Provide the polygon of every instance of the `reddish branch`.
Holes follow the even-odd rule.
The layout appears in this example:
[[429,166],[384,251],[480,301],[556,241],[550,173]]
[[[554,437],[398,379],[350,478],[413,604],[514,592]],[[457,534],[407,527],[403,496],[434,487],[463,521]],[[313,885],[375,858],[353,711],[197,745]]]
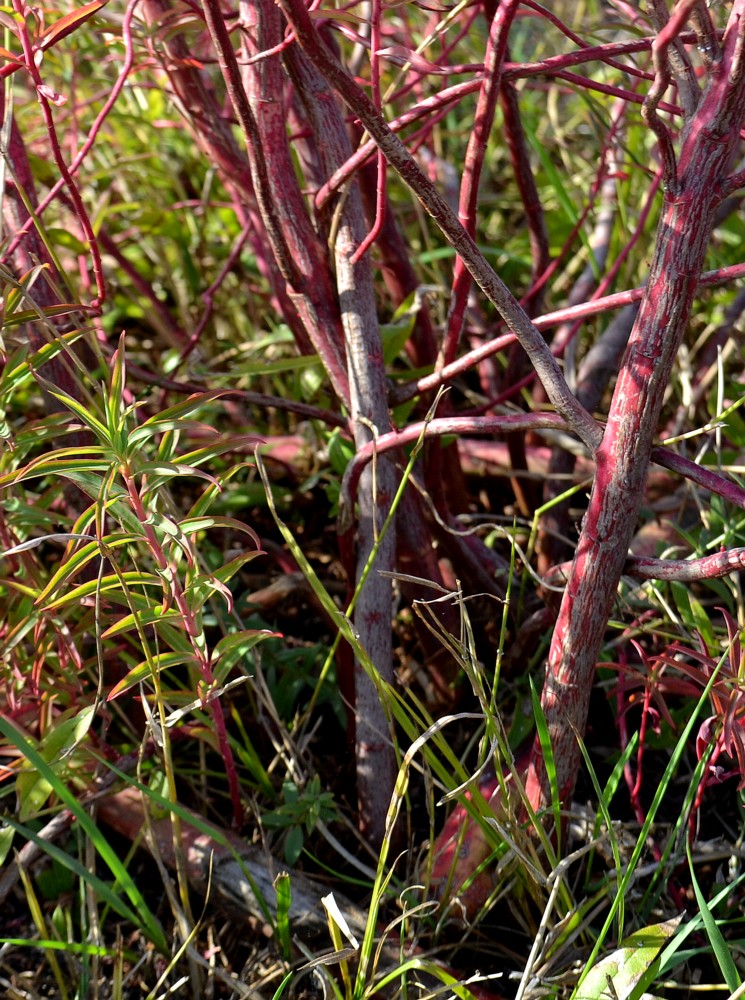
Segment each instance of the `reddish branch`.
[[745,548],[737,548],[719,552],[709,556],[690,560],[666,560],[650,558],[629,557],[624,572],[638,579],[673,580],[689,582],[722,577],[745,569]]
[[[588,87],[614,93],[629,103],[641,104],[643,98],[631,91],[606,88],[588,78],[566,72],[566,67],[595,62],[613,65],[612,54],[630,54],[650,50],[653,39],[648,39],[582,48],[575,52],[565,53],[534,63],[504,63],[501,76],[504,83],[522,79],[556,77],[563,79],[581,88]],[[395,134],[429,115],[434,115],[482,88],[482,67],[478,66],[478,74],[472,79],[456,84],[426,98],[387,123]],[[334,193],[340,189],[357,169],[375,155],[377,147],[373,139],[362,145],[316,194],[316,205],[321,208]],[[640,72],[631,65],[620,65],[620,69],[631,76],[652,79],[648,74]],[[669,103],[661,102],[659,109],[678,116],[682,109]],[[695,41],[695,37],[688,33],[680,37],[688,42]]]
[[[419,379],[415,382],[406,384],[393,394],[393,402],[399,403],[420,393],[434,390],[474,367],[487,358],[493,356],[516,342],[517,338],[513,333],[507,333],[464,354],[456,361],[437,372]],[[566,322],[574,321],[612,311],[640,301],[645,293],[646,285],[597,298],[572,306],[567,306],[533,319],[533,326],[538,330],[542,331]],[[697,288],[716,286],[745,276],[745,263],[704,272],[698,280]]]
[[[629,555],[623,569],[623,575],[640,580],[655,580],[689,582],[720,578],[745,569],[745,548],[727,549],[702,558],[680,560],[655,558]],[[572,562],[567,562],[553,567],[545,577],[545,582],[550,585],[561,584],[569,578],[572,570]]]
[[[233,109],[243,132],[255,195],[277,268],[286,282],[286,290],[302,320],[306,333],[322,360],[339,399],[347,401],[349,392],[344,364],[340,319],[331,288],[328,263],[300,199],[294,171],[290,163],[283,110],[276,102],[281,90],[277,90],[278,56],[252,63],[246,70],[247,84],[246,90],[219,4],[214,0],[203,0],[202,7]],[[278,28],[272,5],[246,5],[241,8],[250,28],[249,35],[255,44],[248,49],[251,55],[276,45]],[[260,42],[268,35],[274,39],[265,48]]]
[[[647,470],[664,395],[688,320],[732,154],[736,150],[745,114],[745,81],[743,51],[745,0],[735,0],[723,41],[721,60],[712,66],[711,76],[694,115],[686,122],[677,164],[669,141],[663,143],[667,183],[649,279],[613,396],[606,428],[596,455],[597,470],[588,509],[550,649],[542,703],[553,745],[560,796],[566,800],[572,793],[581,757],[575,733],[584,733],[595,666],[642,501]],[[535,741],[526,787],[532,806],[543,809],[550,800],[550,789],[540,743]],[[660,49],[675,37],[667,28]],[[653,95],[650,122],[655,113]]]
[[403,144],[392,132],[365,93],[346,72],[321,39],[305,6],[297,0],[278,0],[293,30],[298,43],[330,85],[360,120],[394,168],[414,192],[423,206],[436,222],[475,280],[500,313],[527,353],[554,406],[583,441],[592,448],[599,444],[601,432],[594,420],[577,402],[567,386],[560,368],[541,336],[502,280],[497,275],[434,185],[426,176]]
[[[143,11],[152,35],[154,52],[161,61],[178,105],[197,146],[201,149],[207,161],[215,166],[232,202],[238,221],[248,228],[251,249],[258,268],[273,290],[276,308],[292,331],[299,349],[304,353],[311,353],[313,349],[304,325],[292,303],[281,275],[271,252],[258,208],[246,154],[240,148],[207,73],[199,69],[193,57],[193,46],[179,27],[178,15],[167,0],[142,0]],[[139,281],[147,287],[147,283],[141,277]]]
[[[485,59],[484,73],[468,144],[460,190],[459,217],[464,228],[471,237],[475,237],[479,186],[488,140],[493,128],[495,114],[501,83],[502,64],[506,53],[509,30],[519,5],[515,0],[502,0],[490,26]],[[466,308],[473,279],[459,256],[456,261],[450,301],[447,329],[442,351],[442,366],[455,360],[463,328]]]
[[485,417],[447,417],[412,424],[401,430],[384,435],[360,448],[348,465],[344,476],[340,499],[339,528],[342,533],[351,528],[353,506],[360,478],[364,469],[376,455],[414,443],[421,437],[439,437],[447,435],[489,435],[541,429],[565,430],[567,425],[560,417],[551,413],[535,413]]

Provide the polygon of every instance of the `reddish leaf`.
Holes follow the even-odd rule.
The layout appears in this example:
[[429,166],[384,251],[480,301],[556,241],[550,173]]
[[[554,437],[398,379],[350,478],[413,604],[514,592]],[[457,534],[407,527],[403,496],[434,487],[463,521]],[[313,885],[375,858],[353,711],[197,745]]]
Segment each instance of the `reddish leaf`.
[[72,32],[98,11],[105,6],[108,0],[90,0],[92,1],[62,17],[43,32],[39,48],[45,50]]

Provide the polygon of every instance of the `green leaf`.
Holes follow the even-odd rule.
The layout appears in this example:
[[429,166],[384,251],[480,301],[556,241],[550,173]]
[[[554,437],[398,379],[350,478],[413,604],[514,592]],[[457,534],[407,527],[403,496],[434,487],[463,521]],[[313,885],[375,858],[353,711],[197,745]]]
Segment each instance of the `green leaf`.
[[[45,734],[39,750],[44,760],[58,773],[64,761],[87,735],[95,714],[95,705],[90,705],[70,716],[58,719]],[[49,781],[35,769],[25,768],[19,772],[16,781],[16,789],[20,805],[19,818],[24,821],[37,814],[47,801],[53,789]]]
[[671,581],[670,585],[677,609],[686,628],[692,632],[698,631],[709,648],[716,648],[716,638],[713,631],[710,616],[699,601],[693,595],[689,587],[678,581]]
[[202,393],[196,393],[191,395],[185,400],[173,406],[162,411],[145,421],[137,430],[159,427],[164,423],[182,419],[202,409],[206,404],[227,394],[230,390],[212,390]]
[[79,601],[98,592],[102,593],[120,589],[122,581],[129,586],[162,586],[160,578],[153,574],[134,571],[129,571],[121,574],[121,578],[115,575],[106,576],[99,580],[88,581],[49,602],[45,605],[44,610],[60,607],[66,604]]
[[212,653],[211,662],[213,669],[220,669],[215,678],[218,684],[222,683],[227,673],[237,660],[244,657],[259,643],[270,637],[282,638],[281,633],[273,632],[266,629],[252,629],[239,631],[228,635],[219,640]]
[[281,358],[273,361],[263,361],[249,362],[237,365],[232,370],[233,375],[240,376],[252,376],[278,374],[300,370],[320,365],[320,358],[316,355],[303,355],[301,356]]
[[583,980],[577,1000],[630,1000],[644,980],[651,981],[656,973],[655,963],[664,945],[676,930],[682,917],[672,919],[637,930],[624,940],[620,947],[597,963]]
[[73,870],[83,879],[94,888],[99,897],[109,902],[116,911],[144,929],[150,939],[163,954],[170,954],[168,941],[159,923],[147,906],[138,888],[116,852],[109,844],[92,818],[63,781],[59,779],[43,757],[12,724],[0,715],[0,734],[20,751],[33,768],[37,770],[52,786],[56,795],[75,816],[81,829],[92,842],[100,857],[106,863],[136,912],[137,917],[103,881],[90,873],[87,869],[47,840],[41,838],[9,817],[4,818],[6,823],[41,847],[43,851]]
[[301,826],[294,826],[289,829],[285,839],[284,848],[284,855],[286,860],[289,865],[294,865],[301,856],[304,842],[304,835]]
[[11,849],[15,833],[14,829],[10,826],[4,825],[6,826],[0,827],[0,866],[3,865]]
[[51,383],[37,374],[36,377],[41,386],[69,409],[90,429],[99,441],[103,441],[108,447],[113,447],[113,437],[110,429],[81,402],[57,388]]
[[186,453],[180,457],[182,461],[195,465],[200,464],[228,452],[237,452],[245,447],[250,448],[251,452],[264,443],[263,439],[253,435],[221,435],[213,440],[210,444]]
[[213,574],[215,580],[224,585],[246,564],[259,556],[265,554],[261,551],[255,551],[244,553],[230,561]]
[[560,836],[561,826],[561,801],[551,739],[546,720],[532,677],[529,679],[533,712],[536,722],[536,728],[540,743],[551,792],[552,806],[556,836]]
[[104,395],[104,405],[106,409],[109,427],[113,430],[119,431],[122,427],[123,403],[123,395],[126,378],[125,363],[125,334],[121,333],[117,349],[112,360],[112,365],[109,392]]
[[348,464],[355,455],[355,447],[353,442],[347,437],[342,434],[341,430],[337,428],[331,434],[329,438],[327,448],[330,464],[333,470],[337,475],[342,476],[346,470]]
[[115,960],[122,955],[130,962],[134,963],[138,960],[138,956],[135,952],[80,942],[61,940],[32,938],[34,939],[0,937],[0,944],[7,944],[13,947],[23,947],[64,952],[77,955],[107,957]]
[[136,473],[141,476],[147,476],[147,488],[144,494],[149,494],[154,492],[174,478],[188,476],[196,477],[211,483],[216,483],[215,478],[207,473],[200,470],[191,465],[160,461],[158,462],[148,462],[137,466]]
[[276,922],[278,941],[282,956],[286,962],[290,962],[292,958],[292,948],[289,916],[291,909],[292,890],[290,875],[286,872],[280,872],[274,880],[274,887],[276,895]]
[[186,625],[180,611],[173,609],[164,609],[160,606],[144,609],[125,616],[102,633],[102,638],[105,639],[122,634],[135,628],[138,624],[143,627],[154,625],[166,624],[177,628],[184,629]]
[[381,325],[380,330],[382,341],[384,362],[389,366],[400,355],[410,337],[414,327],[416,315],[408,315],[404,319]]
[[[37,598],[37,604],[43,604],[61,585],[70,580],[89,562],[97,556],[102,557],[102,544],[95,540],[78,549],[66,560],[59,566]],[[142,541],[142,536],[129,534],[106,536],[103,540],[103,545],[107,548],[113,550],[134,541]]]
[[[113,910],[136,926],[141,923],[132,909],[126,905],[119,895],[111,889],[111,885],[90,872],[87,868],[47,839],[39,837],[37,833],[11,817],[7,817],[5,821],[18,833],[35,844],[54,861],[69,869],[93,889],[97,898],[108,904]],[[160,950],[165,954],[168,949],[161,931],[161,937],[164,943]]]
[[201,531],[205,531],[214,528],[223,528],[248,534],[260,551],[260,540],[255,531],[243,522],[234,518],[209,515],[205,516],[191,517],[179,521],[179,526],[185,534],[195,533]]
[[[20,387],[32,375],[32,369],[40,368],[64,351],[81,337],[82,331],[77,329],[64,334],[57,334],[54,340],[45,344],[30,356],[26,345],[11,354],[0,376],[0,393],[9,395]],[[19,324],[39,318],[35,314],[19,313],[12,317],[8,317],[7,310],[2,323],[6,328],[12,320],[19,316]],[[74,306],[56,307],[67,312],[73,311]]]
[[[72,459],[63,459],[59,457],[63,449],[48,456],[43,456],[33,461],[23,469],[0,479],[0,485],[8,485],[22,482],[27,479],[51,475],[62,475],[73,479],[73,474],[91,472],[108,472],[111,468],[111,461],[85,457],[80,453],[80,458]],[[95,450],[99,451],[102,449],[88,449],[89,452]]]
[[701,889],[696,878],[691,852],[690,842],[686,838],[686,849],[692,885],[710,944],[728,988],[733,994],[741,985],[741,980],[730,950],[718,926],[717,922]]
[[106,701],[111,701],[118,697],[132,687],[152,677],[153,670],[162,671],[186,663],[195,663],[196,661],[193,653],[172,652],[166,652],[159,654],[155,654],[149,659],[144,660],[131,670],[127,674],[123,679],[116,684],[107,697]]

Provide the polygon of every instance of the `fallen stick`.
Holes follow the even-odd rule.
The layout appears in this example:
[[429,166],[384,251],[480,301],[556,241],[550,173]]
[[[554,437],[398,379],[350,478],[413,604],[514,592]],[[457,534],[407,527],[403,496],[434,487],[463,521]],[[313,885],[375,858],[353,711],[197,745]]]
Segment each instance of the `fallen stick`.
[[[181,820],[181,841],[186,875],[192,887],[209,898],[210,902],[241,920],[250,918],[263,923],[276,919],[277,904],[274,882],[278,875],[289,870],[267,851],[250,844],[235,834],[208,824],[195,814],[194,823]],[[300,872],[290,870],[292,893],[289,918],[293,931],[309,938],[328,933],[328,925],[321,899],[329,890]],[[147,826],[143,795],[131,786],[104,799],[98,805],[98,818],[133,842]],[[171,816],[149,821],[153,842],[144,841],[151,853],[157,854],[166,866],[176,868],[173,824]],[[363,935],[366,922],[365,912],[335,892],[334,897],[354,935]],[[208,827],[212,833],[203,832]]]
[[[295,870],[289,870],[266,851],[247,842],[235,834],[207,823],[193,812],[194,825],[183,817],[189,812],[180,807],[181,825],[180,848],[183,854],[186,875],[191,886],[208,897],[210,902],[238,920],[252,919],[265,925],[276,918],[277,908],[274,880],[280,872],[288,871],[291,881],[290,926],[294,935],[317,947],[320,935],[328,936],[328,924],[321,898],[329,893],[328,887]],[[134,841],[146,827],[146,809],[142,793],[131,787],[100,800],[97,817],[125,837]],[[170,868],[176,867],[173,824],[170,817],[149,820],[152,841],[145,840],[148,849]],[[352,934],[362,940],[368,921],[368,913],[335,890],[334,899]],[[395,934],[390,943],[381,944],[379,970],[397,968],[404,960],[400,941]],[[465,988],[477,1000],[503,1000],[498,995],[469,981]],[[432,989],[442,989],[443,983],[433,974],[418,969],[417,980]],[[458,975],[440,963],[429,959],[429,964],[438,966],[452,976]],[[401,983],[393,983],[395,990]]]

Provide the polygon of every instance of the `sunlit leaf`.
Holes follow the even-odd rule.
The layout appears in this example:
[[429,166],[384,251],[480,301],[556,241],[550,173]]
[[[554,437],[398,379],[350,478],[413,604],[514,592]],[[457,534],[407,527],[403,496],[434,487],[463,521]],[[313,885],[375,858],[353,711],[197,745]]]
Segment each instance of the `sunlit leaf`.
[[97,557],[103,558],[103,546],[112,550],[119,548],[134,541],[141,541],[141,536],[129,534],[115,536],[107,536],[101,544],[96,540],[81,547],[72,553],[59,567],[52,575],[37,599],[37,603],[42,604],[63,584],[70,581],[86,564]]
[[138,626],[142,627],[165,624],[181,629],[186,628],[186,624],[180,612],[174,609],[163,610],[162,605],[153,608],[144,610],[125,616],[102,633],[102,638],[106,639],[130,631]]
[[193,654],[187,653],[169,652],[155,655],[149,660],[144,660],[127,673],[125,677],[114,686],[107,696],[107,701],[112,701],[131,688],[152,677],[153,670],[162,671],[187,663],[195,663],[195,658]]
[[637,930],[626,938],[619,948],[599,961],[583,980],[572,1000],[628,1000],[643,978],[654,974],[654,964],[661,950],[680,924],[681,916]]
[[59,19],[42,33],[40,44],[40,49],[46,49],[68,35],[85,22],[94,14],[106,5],[109,0],[90,0],[90,2],[67,14]]
[[116,430],[120,429],[123,410],[123,395],[126,376],[125,363],[125,335],[122,334],[112,360],[110,384],[108,394],[104,394],[103,402],[106,408],[109,427]]
[[268,638],[282,638],[281,633],[263,629],[259,630],[244,630],[224,636],[213,649],[211,660],[211,664],[215,673],[217,683],[223,683],[228,672],[238,659],[245,657],[257,644]]
[[161,579],[156,575],[148,573],[135,571],[128,571],[121,574],[121,578],[115,575],[108,575],[99,580],[87,581],[79,586],[47,603],[45,609],[47,610],[82,600],[93,595],[98,591],[105,593],[110,590],[120,588],[122,579],[129,586],[154,586],[161,588]]
[[186,535],[215,528],[222,528],[247,534],[256,544],[258,554],[262,551],[259,537],[254,530],[243,522],[233,518],[227,517],[206,515],[199,517],[190,517],[179,522],[179,526]]
[[[57,768],[73,751],[85,737],[89,730],[96,711],[95,705],[89,705],[67,717],[63,717],[56,721],[45,734],[38,749],[43,758],[50,767]],[[34,768],[24,768],[18,774],[16,781],[16,789],[20,805],[19,820],[24,821],[32,817],[43,807],[52,791],[52,784]]]
[[113,444],[110,429],[89,410],[83,403],[64,392],[60,390],[37,373],[36,378],[45,390],[52,396],[60,401],[78,417],[94,434],[98,439],[104,441],[110,448]]
[[273,882],[276,895],[276,921],[278,941],[282,955],[286,961],[290,961],[292,956],[290,917],[292,894],[290,875],[286,872],[280,872]]

